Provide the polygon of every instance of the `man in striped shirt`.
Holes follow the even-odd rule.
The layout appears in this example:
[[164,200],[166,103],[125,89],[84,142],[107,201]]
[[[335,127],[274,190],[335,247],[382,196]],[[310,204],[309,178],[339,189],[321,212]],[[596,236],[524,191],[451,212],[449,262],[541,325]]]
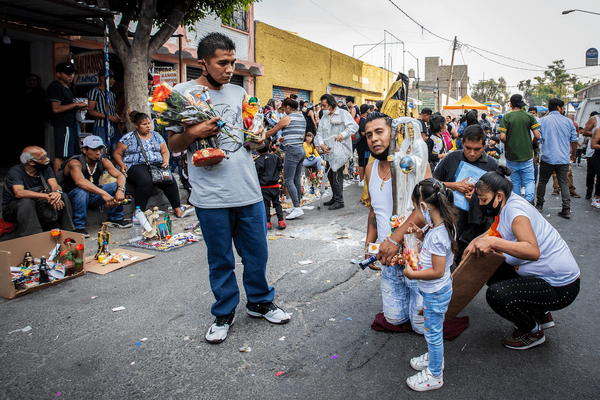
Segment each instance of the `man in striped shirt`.
[[[88,97],[89,110],[87,115],[95,119],[93,130],[93,134],[102,138],[104,143],[108,143],[107,137],[110,137],[110,149],[106,149],[110,154],[123,134],[117,125],[121,120],[116,111],[116,98],[113,92],[108,91],[108,105],[107,105],[106,74],[106,70],[101,70],[98,74],[100,84],[89,92]],[[109,87],[113,85],[115,81],[113,71],[109,69]],[[107,130],[106,123],[106,117],[108,113],[109,126]]]

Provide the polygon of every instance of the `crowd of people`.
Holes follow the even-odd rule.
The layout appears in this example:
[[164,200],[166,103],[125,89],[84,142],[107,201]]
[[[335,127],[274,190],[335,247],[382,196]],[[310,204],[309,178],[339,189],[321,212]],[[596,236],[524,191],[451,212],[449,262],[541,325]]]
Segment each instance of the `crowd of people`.
[[[277,124],[257,127],[257,149],[231,152],[226,160],[211,167],[188,167],[181,170],[189,184],[191,209],[182,208],[177,183],[154,184],[148,166],[170,167],[172,154],[180,154],[191,165],[190,144],[217,134],[220,116],[199,124],[168,128],[168,140],[153,130],[151,117],[135,111],[130,116],[135,129],[121,136],[111,125],[119,122],[111,98],[106,102],[104,85],[93,91],[89,103],[74,102],[69,87],[75,68],[70,64],[60,64],[55,68],[59,79],[48,88],[55,136],[55,158],[52,169],[47,152],[41,146],[29,146],[21,153],[21,162],[7,173],[2,206],[4,220],[18,223],[21,236],[59,227],[85,234],[87,208],[107,205],[109,222],[121,229],[132,225],[122,217],[127,182],[134,186],[135,203],[144,209],[155,186],[164,192],[178,218],[194,209],[206,242],[210,284],[216,301],[210,309],[215,319],[204,336],[213,345],[226,340],[241,296],[235,274],[234,246],[242,260],[247,314],[274,324],[287,324],[292,317],[274,303],[275,291],[265,278],[268,258],[267,230],[271,229],[271,208],[275,209],[279,229],[286,229],[286,221],[302,217],[302,174],[308,167],[318,179],[328,179],[333,196],[326,204],[331,211],[345,207],[344,186],[346,168],[369,193],[366,243],[380,242],[378,257],[382,270],[381,289],[384,316],[389,325],[405,325],[425,337],[429,351],[409,361],[418,373],[406,380],[413,390],[422,391],[442,388],[444,367],[443,320],[453,293],[452,271],[467,255],[502,252],[506,260],[487,283],[486,299],[492,310],[515,325],[515,331],[501,341],[509,349],[527,349],[545,342],[544,330],[555,325],[550,312],[569,306],[579,294],[579,267],[558,231],[541,215],[549,179],[554,173],[562,199],[561,218],[570,218],[570,197],[578,197],[569,177],[573,160],[578,166],[584,153],[588,168],[586,198],[591,199],[595,177],[600,171],[599,116],[596,111],[582,129],[564,116],[564,101],[551,98],[548,115],[541,118],[516,94],[509,99],[512,110],[496,122],[474,109],[454,119],[423,107],[416,119],[427,150],[424,179],[409,188],[413,211],[398,229],[390,229],[393,199],[389,153],[393,120],[381,111],[383,103],[356,105],[351,95],[343,101],[324,93],[316,106],[291,96],[278,103],[272,99],[262,111],[277,114]],[[198,62],[204,73],[198,78],[174,87],[181,93],[208,87],[217,115],[237,110],[230,123],[243,128],[242,103],[247,93],[241,87],[230,84],[235,60],[235,43],[225,35],[211,32],[198,43]],[[414,233],[422,242],[417,269],[405,267],[403,240],[406,233]],[[99,122],[79,147],[75,112],[87,109]],[[479,168],[484,174],[475,182],[455,179],[462,163]],[[281,204],[283,187],[293,203],[285,216]],[[455,196],[461,194],[467,200],[467,210],[456,207]],[[597,183],[591,205],[600,209],[600,190]],[[105,147],[109,137],[118,137],[113,150]],[[101,185],[104,172],[116,181]],[[356,152],[358,165],[349,165]]]

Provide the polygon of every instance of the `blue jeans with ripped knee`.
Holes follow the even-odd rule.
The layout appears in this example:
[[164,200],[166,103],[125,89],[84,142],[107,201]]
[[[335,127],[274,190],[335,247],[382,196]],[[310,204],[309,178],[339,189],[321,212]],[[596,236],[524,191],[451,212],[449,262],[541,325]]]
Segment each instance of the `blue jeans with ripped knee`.
[[395,325],[399,325],[404,323],[409,320],[414,331],[419,334],[424,334],[423,317],[417,314],[423,308],[423,298],[418,288],[416,280],[408,280],[400,270],[405,266],[397,265],[392,266],[382,266],[382,273],[381,286],[384,316],[389,323]]

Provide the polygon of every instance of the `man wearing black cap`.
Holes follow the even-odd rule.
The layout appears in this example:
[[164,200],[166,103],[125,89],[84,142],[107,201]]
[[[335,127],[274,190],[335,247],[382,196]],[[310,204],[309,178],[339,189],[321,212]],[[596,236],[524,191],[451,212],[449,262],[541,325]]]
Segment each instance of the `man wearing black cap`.
[[[106,150],[110,154],[122,136],[120,129],[118,128],[118,124],[121,120],[116,111],[116,98],[114,93],[108,90],[108,105],[107,102],[106,76],[106,70],[102,69],[98,74],[99,86],[93,88],[88,94],[89,101],[88,102],[89,107],[88,116],[95,119],[93,130],[93,134],[101,138],[104,143],[108,143],[107,138],[110,138],[110,148]],[[109,80],[109,88],[114,85],[115,80],[113,70],[108,70]],[[108,130],[106,126],[106,117],[108,114]]]
[[58,63],[55,69],[58,80],[51,83],[47,89],[47,96],[50,103],[52,112],[51,121],[54,131],[55,158],[53,164],[53,168],[56,173],[66,158],[80,153],[78,129],[76,117],[77,110],[83,110],[88,108],[85,102],[73,103],[73,94],[70,88],[76,70],[74,65],[70,63]]
[[427,124],[429,121],[433,113],[431,109],[427,107],[426,107],[421,110],[421,111],[418,117],[417,118],[420,122],[422,127],[421,132],[426,134],[427,132]]
[[521,188],[525,187],[525,199],[533,204],[535,188],[534,168],[533,159],[533,145],[540,139],[539,124],[533,115],[526,112],[524,108],[527,106],[520,94],[511,95],[510,101],[510,105],[513,111],[504,116],[498,129],[500,133],[500,138],[505,145],[506,166],[511,169],[511,180],[513,184],[513,192],[521,196]]

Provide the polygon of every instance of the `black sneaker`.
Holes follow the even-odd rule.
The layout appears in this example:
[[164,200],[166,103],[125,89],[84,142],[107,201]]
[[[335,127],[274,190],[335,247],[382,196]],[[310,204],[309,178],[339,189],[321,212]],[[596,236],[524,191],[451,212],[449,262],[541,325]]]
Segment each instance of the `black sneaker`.
[[344,208],[344,204],[342,203],[334,203],[334,204],[327,208],[330,210],[335,210],[339,209]]
[[592,194],[592,190],[587,190],[586,192],[586,196],[585,198],[589,200],[590,198],[591,200]]
[[291,317],[282,309],[272,302],[267,303],[262,303],[255,305],[253,310],[247,309],[247,313],[252,317],[261,318],[265,318],[269,322],[276,324],[284,324],[289,322]]
[[324,206],[330,206],[334,204],[334,200],[332,198],[331,200],[324,202],[323,203]]
[[220,317],[216,317],[214,322],[209,329],[205,337],[206,341],[213,344],[218,344],[223,342],[227,337],[228,331],[235,321],[235,313]]
[[125,222],[122,218],[121,220],[111,221],[107,221],[109,222],[109,226],[120,228],[128,228],[132,226],[132,223],[130,222]]
[[83,234],[85,239],[90,238],[90,236],[88,232],[85,228],[81,228],[83,229],[75,229],[75,232],[78,233]]

